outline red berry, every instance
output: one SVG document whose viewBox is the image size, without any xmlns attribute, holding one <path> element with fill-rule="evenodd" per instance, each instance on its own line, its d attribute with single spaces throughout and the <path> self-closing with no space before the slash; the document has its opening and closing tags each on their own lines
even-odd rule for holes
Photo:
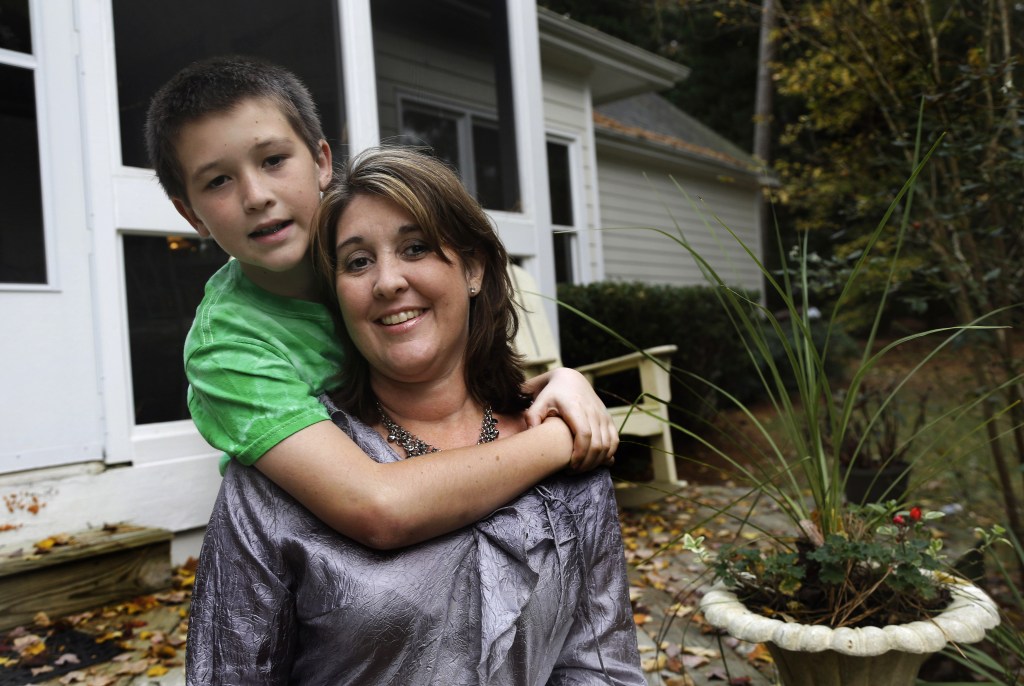
<svg viewBox="0 0 1024 686">
<path fill-rule="evenodd" d="M 915 506 L 910 509 L 909 514 L 912 521 L 917 522 L 921 520 L 922 516 L 922 512 L 920 507 Z"/>
<path fill-rule="evenodd" d="M 902 526 L 906 524 L 905 518 L 902 515 L 898 514 L 893 517 L 893 522 L 897 525 Z"/>
</svg>

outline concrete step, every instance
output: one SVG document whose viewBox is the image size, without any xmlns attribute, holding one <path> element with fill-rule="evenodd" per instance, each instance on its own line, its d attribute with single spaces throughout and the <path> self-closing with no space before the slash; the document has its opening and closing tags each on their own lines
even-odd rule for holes
<svg viewBox="0 0 1024 686">
<path fill-rule="evenodd" d="M 9 544 L 0 548 L 0 631 L 31 623 L 37 613 L 42 612 L 54 618 L 168 588 L 171 577 L 170 547 L 172 534 L 166 530 L 118 524 L 71 534 L 62 534 L 28 544 Z"/>
</svg>

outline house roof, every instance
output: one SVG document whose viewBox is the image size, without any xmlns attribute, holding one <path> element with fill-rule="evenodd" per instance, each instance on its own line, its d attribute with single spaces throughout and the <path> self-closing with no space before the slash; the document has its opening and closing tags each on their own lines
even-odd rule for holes
<svg viewBox="0 0 1024 686">
<path fill-rule="evenodd" d="M 542 7 L 537 6 L 539 36 L 543 62 L 589 75 L 592 100 L 595 104 L 609 102 L 641 93 L 668 89 L 689 75 L 689 68 Z"/>
<path fill-rule="evenodd" d="M 734 171 L 756 176 L 758 167 L 753 157 L 731 142 L 655 93 L 642 94 L 595 106 L 594 113 L 595 133 L 607 140 L 628 139 L 654 152 L 671 152 L 689 157 L 693 160 L 726 167 Z"/>
</svg>

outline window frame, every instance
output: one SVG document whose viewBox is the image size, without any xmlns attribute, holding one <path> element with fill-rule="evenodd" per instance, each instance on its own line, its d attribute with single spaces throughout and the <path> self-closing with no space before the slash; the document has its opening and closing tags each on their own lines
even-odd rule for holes
<svg viewBox="0 0 1024 686">
<path fill-rule="evenodd" d="M 473 138 L 474 125 L 478 122 L 501 131 L 496 113 L 438 96 L 413 93 L 403 90 L 397 90 L 395 94 L 399 130 L 401 130 L 405 114 L 409 110 L 431 115 L 438 111 L 451 117 L 456 123 L 457 143 L 459 147 L 459 158 L 458 162 L 460 177 L 467 190 L 475 197 L 477 193 L 475 149 Z M 484 208 L 489 212 L 496 212 L 513 215 L 522 214 L 517 212 Z"/>
<path fill-rule="evenodd" d="M 97 365 L 102 371 L 100 387 L 105 438 L 103 446 L 106 462 L 142 465 L 217 453 L 203 442 L 189 420 L 141 425 L 134 424 L 122 239 L 125 234 L 175 235 L 190 231 L 162 191 L 151 170 L 123 165 L 121 156 L 113 8 L 111 0 L 75 0 L 74 15 L 79 69 L 77 83 L 66 85 L 81 119 L 82 169 L 88 225 L 91 232 L 94 318 L 97 335 Z M 540 250 L 548 222 L 546 175 L 541 167 L 544 153 L 539 46 L 536 6 L 511 0 L 507 4 L 518 170 L 523 212 L 488 211 L 509 251 L 523 257 L 547 293 L 554 290 L 550 256 Z M 337 0 L 340 66 L 348 136 L 348 150 L 354 153 L 380 143 L 370 0 Z"/>
<path fill-rule="evenodd" d="M 545 136 L 545 144 L 549 143 L 564 146 L 567 150 L 567 159 L 569 179 L 570 203 L 572 209 L 573 225 L 563 225 L 555 224 L 553 216 L 549 224 L 553 242 L 555 233 L 570 235 L 570 257 L 572 269 L 571 284 L 582 284 L 590 282 L 589 249 L 585 243 L 583 233 L 587 225 L 585 219 L 586 208 L 584 199 L 582 153 L 582 143 L 579 134 L 556 131 L 549 128 Z"/>
<path fill-rule="evenodd" d="M 26 53 L 0 48 L 0 65 L 26 69 L 32 71 L 36 116 L 36 131 L 39 161 L 42 232 L 46 281 L 37 283 L 19 283 L 0 281 L 0 292 L 60 292 L 59 266 L 56 253 L 53 204 L 55 196 L 52 170 L 55 163 L 50 143 L 51 136 L 47 128 L 50 117 L 51 106 L 48 89 L 44 33 L 46 28 L 39 15 L 38 0 L 28 0 L 32 53 Z M 69 107 L 77 107 L 77 93 L 72 92 L 63 105 Z M 61 103 L 54 103 L 52 107 L 56 107 Z"/>
</svg>

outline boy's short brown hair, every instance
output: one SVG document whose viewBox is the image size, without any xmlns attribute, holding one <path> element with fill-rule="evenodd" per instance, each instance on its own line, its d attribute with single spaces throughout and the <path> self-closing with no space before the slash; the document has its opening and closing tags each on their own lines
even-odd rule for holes
<svg viewBox="0 0 1024 686">
<path fill-rule="evenodd" d="M 278 105 L 289 123 L 303 140 L 315 158 L 319 155 L 319 142 L 324 139 L 319 113 L 308 89 L 296 75 L 279 66 L 246 56 L 220 56 L 196 62 L 182 69 L 155 93 L 148 109 L 145 133 L 148 154 L 159 181 L 168 196 L 189 203 L 182 170 L 175 150 L 181 129 L 186 125 L 210 114 L 227 112 L 246 99 L 267 99 Z"/>
</svg>

